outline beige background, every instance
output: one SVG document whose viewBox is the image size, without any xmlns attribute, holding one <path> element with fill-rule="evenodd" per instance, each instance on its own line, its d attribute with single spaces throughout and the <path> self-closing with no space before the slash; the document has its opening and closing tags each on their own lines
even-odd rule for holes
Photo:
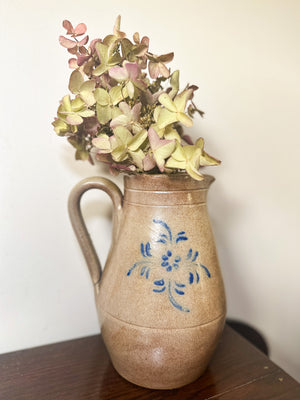
<svg viewBox="0 0 300 400">
<path fill-rule="evenodd" d="M 1 176 L 0 209 L 0 353 L 97 333 L 98 327 L 91 283 L 67 216 L 66 203 L 69 191 L 79 179 L 100 173 L 106 174 L 104 168 L 73 161 L 73 151 L 62 138 L 57 138 L 50 125 L 60 98 L 67 93 L 68 53 L 58 45 L 58 35 L 64 33 L 60 23 L 66 18 L 75 23 L 86 22 L 92 38 L 110 33 L 118 12 L 123 16 L 122 27 L 130 36 L 136 31 L 150 36 L 150 49 L 157 53 L 175 52 L 172 69 L 180 68 L 182 88 L 188 82 L 200 86 L 194 101 L 206 112 L 205 119 L 196 118 L 194 127 L 189 130 L 193 136 L 201 135 L 205 138 L 207 151 L 223 160 L 222 166 L 206 170 L 217 178 L 210 191 L 209 208 L 226 286 L 229 316 L 250 324 L 264 335 L 269 345 L 271 358 L 295 378 L 300 379 L 300 271 L 299 264 L 300 214 L 299 165 L 300 137 L 299 133 L 300 87 L 300 2 L 296 0 L 192 0 L 179 3 L 168 1 L 120 1 L 108 2 L 91 0 L 87 3 L 68 0 L 43 2 L 35 0 L 20 1 L 11 0 L 0 5 L 1 55 L 1 101 L 0 166 Z M 89 193 L 83 202 L 84 212 L 102 260 L 104 260 L 109 246 L 111 206 L 105 194 Z"/>
</svg>

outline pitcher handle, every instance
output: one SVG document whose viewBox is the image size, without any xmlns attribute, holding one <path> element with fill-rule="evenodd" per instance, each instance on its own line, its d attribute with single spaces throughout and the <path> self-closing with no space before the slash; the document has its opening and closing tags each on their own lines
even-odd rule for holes
<svg viewBox="0 0 300 400">
<path fill-rule="evenodd" d="M 102 273 L 101 263 L 97 254 L 83 218 L 80 205 L 81 196 L 88 190 L 93 189 L 100 189 L 107 193 L 110 197 L 113 203 L 113 220 L 112 239 L 111 250 L 118 235 L 122 210 L 122 204 L 123 196 L 118 186 L 108 179 L 99 177 L 92 177 L 81 180 L 72 190 L 69 196 L 68 205 L 69 216 L 75 233 L 88 266 L 89 271 L 94 285 L 98 285 L 100 281 Z"/>
</svg>

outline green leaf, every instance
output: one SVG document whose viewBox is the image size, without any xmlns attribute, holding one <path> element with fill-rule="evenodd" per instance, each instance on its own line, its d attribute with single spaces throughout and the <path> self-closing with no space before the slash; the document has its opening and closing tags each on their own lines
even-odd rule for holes
<svg viewBox="0 0 300 400">
<path fill-rule="evenodd" d="M 108 64 L 102 63 L 100 65 L 93 70 L 93 75 L 95 76 L 99 76 L 106 72 L 109 68 Z"/>
<path fill-rule="evenodd" d="M 86 81 L 82 84 L 80 88 L 80 92 L 87 91 L 93 91 L 95 89 L 96 83 L 94 80 L 90 80 Z"/>
<path fill-rule="evenodd" d="M 158 121 L 159 115 L 162 109 L 162 107 L 160 106 L 156 106 L 154 110 L 153 117 L 156 122 Z"/>
<path fill-rule="evenodd" d="M 192 89 L 187 89 L 189 90 L 185 90 L 176 96 L 174 100 L 174 103 L 176 107 L 179 112 L 184 112 L 186 105 L 186 104 L 188 100 L 191 96 L 193 92 Z"/>
<path fill-rule="evenodd" d="M 138 133 L 130 140 L 130 144 L 128 145 L 128 149 L 132 151 L 135 151 L 139 149 L 142 144 L 143 144 L 147 137 L 147 130 L 143 129 L 142 131 Z"/>
<path fill-rule="evenodd" d="M 102 106 L 106 106 L 110 104 L 110 96 L 108 92 L 105 89 L 101 88 L 96 88 L 94 94 L 96 100 L 98 104 L 99 104 Z"/>
<path fill-rule="evenodd" d="M 173 72 L 170 79 L 170 82 L 172 89 L 169 93 L 170 98 L 173 99 L 176 95 L 178 93 L 179 87 L 179 70 L 177 70 Z"/>
<path fill-rule="evenodd" d="M 129 124 L 130 123 L 130 119 L 129 117 L 125 115 L 121 112 L 118 116 L 113 119 L 113 126 L 117 126 L 120 125 L 125 126 Z"/>
<path fill-rule="evenodd" d="M 70 77 L 69 84 L 69 89 L 72 93 L 77 94 L 79 93 L 81 85 L 83 84 L 84 80 L 83 76 L 82 75 L 78 70 L 74 70 L 71 75 Z"/>
<path fill-rule="evenodd" d="M 144 152 L 140 149 L 136 151 L 129 151 L 130 157 L 131 157 L 133 162 L 139 169 L 143 170 L 143 161 L 145 157 L 145 156 Z"/>
<path fill-rule="evenodd" d="M 164 128 L 168 125 L 173 123 L 177 121 L 177 114 L 168 110 L 165 108 L 161 110 L 159 114 L 157 124 L 160 129 Z"/>
<path fill-rule="evenodd" d="M 177 112 L 177 108 L 172 100 L 169 96 L 168 94 L 164 93 L 159 96 L 159 102 L 170 111 L 175 112 Z"/>
<path fill-rule="evenodd" d="M 129 80 L 126 84 L 126 87 L 125 85 L 128 94 L 131 99 L 134 97 L 134 86 L 132 82 L 130 81 Z"/>
<path fill-rule="evenodd" d="M 165 165 L 167 168 L 182 169 L 182 170 L 186 169 L 186 161 L 178 161 L 176 160 L 172 157 L 170 157 L 167 161 Z"/>
<path fill-rule="evenodd" d="M 195 145 L 201 149 L 202 151 L 204 147 L 204 140 L 201 136 L 196 142 Z"/>
<path fill-rule="evenodd" d="M 198 170 L 199 166 L 200 158 L 202 152 L 201 149 L 194 145 L 186 145 L 182 147 L 183 152 L 185 157 L 188 162 L 192 162 L 197 168 Z"/>
<path fill-rule="evenodd" d="M 179 143 L 181 143 L 181 138 L 177 131 L 170 126 L 169 126 L 165 128 L 164 138 L 168 140 L 172 140 L 174 139 Z"/>
<path fill-rule="evenodd" d="M 78 150 L 78 149 L 82 149 L 82 147 L 80 143 L 77 141 L 80 140 L 76 137 L 68 137 L 68 141 L 74 148 Z"/>
<path fill-rule="evenodd" d="M 176 149 L 175 150 L 172 154 L 172 159 L 173 159 L 179 162 L 185 162 L 186 160 L 185 154 L 181 145 L 177 143 Z"/>
<path fill-rule="evenodd" d="M 172 52 L 170 53 L 169 53 L 162 55 L 157 58 L 158 61 L 163 63 L 167 63 L 172 61 L 174 57 L 174 53 Z"/>
<path fill-rule="evenodd" d="M 103 43 L 108 49 L 111 48 L 116 45 L 118 40 L 117 36 L 110 34 L 111 35 L 107 35 L 103 40 Z M 112 54 L 112 51 L 111 52 Z"/>
<path fill-rule="evenodd" d="M 127 58 L 127 56 L 131 51 L 134 45 L 133 44 L 128 38 L 125 38 L 121 40 L 121 44 L 122 54 L 124 58 Z"/>
<path fill-rule="evenodd" d="M 100 58 L 100 60 L 101 64 L 106 65 L 108 61 L 109 57 L 109 50 L 107 45 L 103 43 L 99 42 L 96 42 L 95 47 L 96 50 Z"/>
<path fill-rule="evenodd" d="M 82 117 L 86 117 L 84 118 L 95 116 L 95 112 L 93 110 L 85 109 L 86 110 L 82 110 L 77 113 L 79 115 Z"/>
<path fill-rule="evenodd" d="M 54 127 L 54 131 L 60 136 L 64 136 L 64 134 L 70 131 L 69 125 L 67 123 L 60 119 L 57 119 L 53 121 L 52 124 Z"/>
<path fill-rule="evenodd" d="M 101 105 L 97 103 L 96 108 L 96 112 L 98 121 L 102 124 L 106 124 L 112 117 L 112 112 L 110 106 L 101 106 Z"/>
<path fill-rule="evenodd" d="M 96 103 L 96 100 L 94 96 L 93 92 L 92 92 L 85 91 L 80 93 L 80 96 L 87 106 L 91 107 L 92 106 Z"/>
<path fill-rule="evenodd" d="M 121 141 L 121 143 L 127 146 L 127 143 L 132 139 L 132 135 L 128 129 L 123 126 L 117 126 L 113 131 L 115 136 Z"/>
<path fill-rule="evenodd" d="M 86 106 L 84 102 L 80 97 L 76 97 L 73 101 L 72 99 L 71 105 L 72 111 L 75 112 L 79 111 L 85 108 Z"/>
<path fill-rule="evenodd" d="M 200 159 L 200 165 L 203 166 L 217 165 L 221 163 L 221 161 L 211 156 L 204 151 L 203 151 L 201 156 Z"/>
<path fill-rule="evenodd" d="M 94 96 L 93 90 L 94 90 L 96 82 L 91 80 L 90 80 L 83 83 L 80 88 L 80 96 L 87 106 L 91 106 L 95 104 L 96 100 Z"/>
<path fill-rule="evenodd" d="M 80 116 L 74 113 L 74 114 L 67 115 L 66 120 L 70 125 L 79 125 L 83 122 L 83 118 Z"/>
<path fill-rule="evenodd" d="M 165 159 L 169 157 L 171 155 L 175 148 L 175 141 L 173 142 L 169 142 L 157 148 L 157 149 L 153 151 L 154 157 L 159 168 L 162 173 L 164 171 L 164 167 Z"/>
<path fill-rule="evenodd" d="M 71 102 L 70 97 L 71 96 L 67 95 L 63 97 L 62 102 L 62 107 L 60 108 L 64 109 L 59 112 L 65 111 L 70 112 L 72 111 L 72 109 Z"/>
<path fill-rule="evenodd" d="M 112 115 L 111 114 L 111 119 L 113 119 L 121 115 L 122 113 L 120 109 L 118 108 L 120 107 L 111 107 Z"/>
<path fill-rule="evenodd" d="M 193 121 L 189 116 L 182 112 L 178 112 L 177 115 L 177 120 L 187 127 L 189 127 L 193 126 Z"/>
<path fill-rule="evenodd" d="M 125 146 L 121 145 L 117 147 L 111 153 L 114 160 L 114 161 L 119 162 L 126 160 L 128 157 L 127 150 Z"/>
<path fill-rule="evenodd" d="M 111 151 L 111 144 L 109 138 L 109 136 L 105 134 L 101 134 L 96 138 L 94 138 L 92 142 L 95 147 L 101 150 L 102 153 L 110 153 Z"/>
<path fill-rule="evenodd" d="M 119 102 L 123 100 L 122 87 L 118 85 L 119 86 L 114 86 L 114 87 L 110 89 L 109 94 L 111 101 L 113 105 L 117 105 Z"/>
<path fill-rule="evenodd" d="M 190 165 L 187 165 L 186 168 L 186 172 L 194 179 L 200 181 L 204 179 L 203 175 L 199 173 L 197 169 L 196 169 Z"/>
<path fill-rule="evenodd" d="M 89 152 L 85 150 L 77 150 L 75 154 L 75 158 L 76 160 L 80 160 L 84 161 L 88 160 L 89 156 Z"/>
</svg>

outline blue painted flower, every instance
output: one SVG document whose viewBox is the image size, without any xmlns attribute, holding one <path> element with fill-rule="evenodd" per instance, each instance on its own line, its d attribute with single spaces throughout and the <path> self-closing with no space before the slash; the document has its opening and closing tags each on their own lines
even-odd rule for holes
<svg viewBox="0 0 300 400">
<path fill-rule="evenodd" d="M 169 249 L 166 253 L 167 254 L 163 254 L 161 258 L 162 259 L 161 266 L 165 268 L 167 270 L 165 271 L 171 272 L 173 268 L 176 269 L 180 268 L 178 263 L 181 261 L 181 257 L 177 255 L 176 257 L 172 259 L 172 253 Z"/>
<path fill-rule="evenodd" d="M 153 280 L 153 287 L 152 291 L 155 293 L 167 293 L 170 303 L 179 310 L 185 312 L 190 312 L 189 309 L 181 304 L 180 296 L 184 296 L 187 289 L 187 285 L 198 284 L 200 280 L 200 270 L 204 271 L 209 279 L 211 275 L 207 267 L 197 261 L 199 254 L 198 250 L 194 252 L 190 247 L 184 260 L 177 254 L 176 249 L 179 242 L 189 240 L 184 231 L 180 231 L 173 237 L 170 227 L 164 221 L 154 218 L 152 222 L 163 228 L 163 232 L 159 232 L 155 242 L 163 245 L 165 249 L 162 253 L 153 255 L 150 242 L 140 244 L 140 251 L 143 258 L 137 262 L 127 271 L 127 277 L 135 270 L 139 271 L 139 274 L 149 280 L 150 272 L 155 269 L 157 273 L 162 274 L 160 278 Z M 187 274 L 187 278 L 185 282 L 177 282 L 174 272 L 182 268 L 186 269 Z M 167 276 L 164 272 L 168 272 Z M 159 265 L 160 270 L 157 270 Z"/>
</svg>

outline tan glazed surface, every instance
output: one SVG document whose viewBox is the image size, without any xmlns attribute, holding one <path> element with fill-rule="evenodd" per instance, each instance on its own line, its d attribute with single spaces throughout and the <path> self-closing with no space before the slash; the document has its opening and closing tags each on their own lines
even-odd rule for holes
<svg viewBox="0 0 300 400">
<path fill-rule="evenodd" d="M 69 208 L 71 220 L 88 265 L 95 287 L 95 296 L 102 335 L 114 366 L 123 377 L 140 386 L 159 389 L 169 389 L 182 386 L 198 378 L 205 370 L 221 335 L 225 317 L 225 293 L 206 205 L 207 191 L 214 178 L 206 175 L 204 181 L 195 181 L 185 174 L 167 175 L 143 175 L 126 175 L 124 185 L 124 197 L 115 184 L 105 178 L 90 178 L 82 181 L 72 190 L 69 201 Z M 111 249 L 102 275 L 100 264 L 84 224 L 80 210 L 80 199 L 85 190 L 96 188 L 106 191 L 112 199 L 114 208 L 113 235 Z"/>
</svg>

